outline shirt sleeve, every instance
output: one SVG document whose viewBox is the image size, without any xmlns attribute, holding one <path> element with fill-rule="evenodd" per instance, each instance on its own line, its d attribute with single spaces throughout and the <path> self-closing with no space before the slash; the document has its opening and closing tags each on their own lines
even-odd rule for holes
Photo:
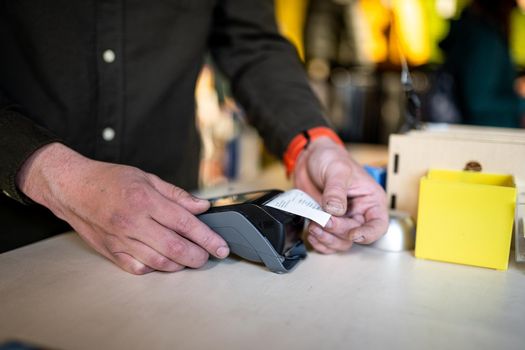
<svg viewBox="0 0 525 350">
<path fill-rule="evenodd" d="M 231 81 L 233 95 L 245 110 L 249 122 L 256 127 L 271 152 L 281 157 L 292 138 L 303 130 L 319 126 L 328 126 L 321 106 L 310 87 L 295 48 L 279 34 L 275 20 L 273 0 L 228 0 L 219 2 L 214 12 L 213 26 L 210 38 L 211 53 L 217 65 Z"/>
<path fill-rule="evenodd" d="M 3 194 L 25 204 L 32 202 L 18 189 L 15 180 L 18 172 L 26 159 L 35 151 L 46 144 L 60 140 L 50 132 L 36 124 L 31 120 L 24 116 L 22 109 L 18 106 L 10 102 L 0 89 L 0 188 Z"/>
</svg>

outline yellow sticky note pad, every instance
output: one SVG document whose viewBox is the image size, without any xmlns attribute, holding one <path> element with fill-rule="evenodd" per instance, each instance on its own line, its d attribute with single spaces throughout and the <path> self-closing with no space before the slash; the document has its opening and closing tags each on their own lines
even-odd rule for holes
<svg viewBox="0 0 525 350">
<path fill-rule="evenodd" d="M 491 174 L 462 171 L 430 170 L 427 175 L 421 179 L 420 184 L 415 256 L 416 257 L 504 270 L 508 269 L 508 264 L 517 193 L 512 175 Z"/>
</svg>

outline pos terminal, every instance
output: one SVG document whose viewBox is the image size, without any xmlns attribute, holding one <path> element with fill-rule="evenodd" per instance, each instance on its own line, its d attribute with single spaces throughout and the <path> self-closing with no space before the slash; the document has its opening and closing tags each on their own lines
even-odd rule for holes
<svg viewBox="0 0 525 350">
<path fill-rule="evenodd" d="M 283 192 L 279 190 L 260 191 L 243 193 L 209 199 L 212 207 L 206 212 L 197 217 L 226 240 L 232 252 L 240 257 L 250 261 L 264 263 L 269 270 L 278 273 L 288 272 L 302 259 L 306 257 L 306 249 L 301 238 L 305 221 L 303 217 L 264 205 Z"/>
</svg>

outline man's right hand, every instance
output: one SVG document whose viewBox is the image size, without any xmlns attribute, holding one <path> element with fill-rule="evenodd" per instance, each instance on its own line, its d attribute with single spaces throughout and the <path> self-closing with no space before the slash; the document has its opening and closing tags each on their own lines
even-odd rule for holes
<svg viewBox="0 0 525 350">
<path fill-rule="evenodd" d="M 180 188 L 165 182 L 156 176 L 133 167 L 96 161 L 86 158 L 60 143 L 52 143 L 36 151 L 24 164 L 17 176 L 18 187 L 31 199 L 49 208 L 55 215 L 69 223 L 90 246 L 128 272 L 135 274 L 144 274 L 154 270 L 167 271 L 177 271 L 187 267 L 198 268 L 207 262 L 208 253 L 223 259 L 229 254 L 228 246 L 223 239 L 194 216 L 209 209 L 209 202 L 194 197 Z"/>
</svg>

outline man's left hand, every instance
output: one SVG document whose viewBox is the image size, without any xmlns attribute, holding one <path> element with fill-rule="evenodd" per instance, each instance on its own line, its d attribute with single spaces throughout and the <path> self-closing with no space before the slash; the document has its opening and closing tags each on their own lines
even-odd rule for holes
<svg viewBox="0 0 525 350">
<path fill-rule="evenodd" d="M 324 210 L 333 215 L 324 228 L 312 221 L 309 225 L 308 240 L 316 251 L 327 254 L 349 250 L 354 243 L 369 244 L 381 237 L 386 231 L 388 226 L 388 213 L 386 195 L 383 190 L 350 155 L 344 148 L 328 138 L 322 137 L 315 140 L 299 155 L 293 175 L 293 179 L 296 187 L 306 192 L 319 202 Z"/>
</svg>

